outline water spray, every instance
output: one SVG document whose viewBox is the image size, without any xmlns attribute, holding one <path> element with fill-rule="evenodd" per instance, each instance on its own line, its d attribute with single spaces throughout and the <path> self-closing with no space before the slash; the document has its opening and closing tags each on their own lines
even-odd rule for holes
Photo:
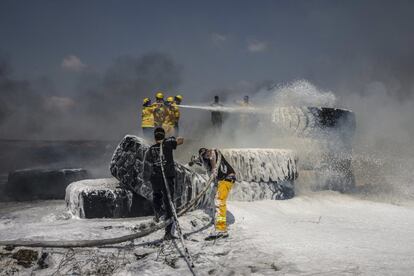
<svg viewBox="0 0 414 276">
<path fill-rule="evenodd" d="M 260 108 L 248 106 L 243 107 L 239 106 L 219 106 L 199 105 L 179 105 L 179 107 L 191 109 L 192 109 L 221 112 L 230 113 L 256 113 L 254 114 L 261 113 L 268 113 L 270 112 Z"/>
</svg>

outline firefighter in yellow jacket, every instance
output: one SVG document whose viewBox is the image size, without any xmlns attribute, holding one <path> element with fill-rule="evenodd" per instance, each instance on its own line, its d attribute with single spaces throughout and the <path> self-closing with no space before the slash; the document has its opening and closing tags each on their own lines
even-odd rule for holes
<svg viewBox="0 0 414 276">
<path fill-rule="evenodd" d="M 214 219 L 215 225 L 215 232 L 206 238 L 206 240 L 210 240 L 220 238 L 224 238 L 228 237 L 226 217 L 226 200 L 236 180 L 235 170 L 233 168 L 217 149 L 213 149 L 199 148 L 199 156 L 191 161 L 190 164 L 197 163 L 204 166 L 209 172 L 215 174 L 218 180 L 215 198 L 215 215 Z M 221 160 L 219 166 L 217 166 L 219 155 Z"/>
<path fill-rule="evenodd" d="M 159 91 L 156 94 L 156 102 L 153 104 L 155 105 L 154 112 L 154 127 L 162 127 L 165 119 L 166 114 L 165 107 L 164 96 L 163 92 Z"/>
<path fill-rule="evenodd" d="M 141 125 L 144 138 L 151 140 L 152 136 L 153 136 L 154 126 L 154 111 L 156 106 L 152 104 L 150 99 L 148 98 L 144 98 L 143 103 L 141 115 Z"/>
<path fill-rule="evenodd" d="M 179 106 L 181 103 L 183 99 L 184 98 L 180 95 L 176 95 L 174 98 L 174 105 L 173 103 L 175 118 L 175 122 L 174 131 L 176 136 L 180 135 L 179 134 L 179 129 L 180 111 Z"/>
<path fill-rule="evenodd" d="M 174 98 L 170 96 L 171 97 L 168 97 L 165 103 L 165 116 L 164 121 L 162 126 L 164 129 L 167 137 L 171 136 L 175 136 L 174 130 L 176 123 L 176 117 L 174 103 Z"/>
</svg>

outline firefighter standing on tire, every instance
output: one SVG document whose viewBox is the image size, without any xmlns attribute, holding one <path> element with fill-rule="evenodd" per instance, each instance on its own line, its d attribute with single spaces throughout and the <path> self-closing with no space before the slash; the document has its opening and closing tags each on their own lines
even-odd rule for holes
<svg viewBox="0 0 414 276">
<path fill-rule="evenodd" d="M 179 106 L 181 103 L 183 99 L 184 98 L 180 95 L 176 95 L 174 98 L 174 102 L 173 106 L 174 108 L 175 122 L 174 131 L 175 135 L 179 136 L 179 129 L 180 111 Z"/>
<path fill-rule="evenodd" d="M 163 124 L 165 119 L 165 107 L 164 96 L 163 92 L 159 91 L 156 94 L 156 99 L 154 113 L 154 127 L 162 127 Z"/>
<path fill-rule="evenodd" d="M 164 116 L 164 120 L 162 126 L 164 128 L 167 137 L 176 135 L 174 132 L 175 127 L 176 123 L 176 119 L 174 103 L 174 98 L 172 97 L 168 97 L 166 103 L 165 101 L 164 110 L 165 114 Z"/>
<path fill-rule="evenodd" d="M 152 170 L 150 180 L 153 192 L 153 204 L 155 215 L 155 221 L 163 220 L 167 220 L 171 218 L 173 214 L 169 202 L 167 191 L 164 182 L 163 169 L 165 174 L 165 178 L 170 191 L 171 198 L 174 199 L 175 168 L 173 153 L 177 146 L 183 144 L 184 139 L 180 137 L 171 137 L 165 138 L 165 133 L 164 129 L 160 127 L 156 127 L 154 131 L 154 138 L 156 143 L 150 147 L 146 156 L 146 162 L 152 165 Z M 174 238 L 172 231 L 173 224 L 169 224 L 165 229 L 165 239 L 169 239 Z M 163 154 L 163 162 L 161 161 L 160 150 L 162 142 Z"/>
<path fill-rule="evenodd" d="M 143 103 L 141 115 L 141 124 L 143 135 L 147 140 L 151 140 L 152 136 L 153 136 L 154 126 L 154 111 L 156 106 L 152 104 L 150 99 L 148 98 L 144 98 Z"/>
<path fill-rule="evenodd" d="M 211 149 L 201 148 L 199 151 L 199 159 L 209 172 L 213 173 L 216 172 L 217 174 L 217 191 L 215 197 L 215 215 L 214 219 L 215 225 L 215 237 L 227 237 L 228 235 L 227 231 L 226 212 L 227 211 L 226 202 L 228 196 L 236 180 L 235 174 L 234 170 L 217 149 Z M 221 155 L 221 159 L 220 166 L 217 168 L 216 166 L 218 158 L 218 155 Z"/>
</svg>

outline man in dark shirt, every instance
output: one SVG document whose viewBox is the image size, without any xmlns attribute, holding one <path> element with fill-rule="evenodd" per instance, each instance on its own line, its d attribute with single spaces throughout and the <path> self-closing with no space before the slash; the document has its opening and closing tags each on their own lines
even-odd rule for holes
<svg viewBox="0 0 414 276">
<path fill-rule="evenodd" d="M 161 218 L 167 220 L 172 217 L 172 212 L 168 197 L 167 190 L 165 186 L 163 173 L 165 174 L 165 178 L 171 194 L 171 198 L 174 199 L 175 164 L 174 165 L 173 151 L 179 145 L 183 144 L 183 138 L 181 137 L 176 138 L 172 137 L 165 138 L 165 132 L 163 128 L 157 127 L 154 131 L 155 144 L 150 147 L 145 160 L 151 164 L 152 168 L 150 179 L 153 191 L 153 203 L 156 222 Z M 172 238 L 173 236 L 171 232 L 172 228 L 172 224 L 171 224 L 165 228 L 165 238 Z M 161 160 L 160 151 L 161 145 L 162 144 L 163 153 L 162 162 Z"/>
</svg>

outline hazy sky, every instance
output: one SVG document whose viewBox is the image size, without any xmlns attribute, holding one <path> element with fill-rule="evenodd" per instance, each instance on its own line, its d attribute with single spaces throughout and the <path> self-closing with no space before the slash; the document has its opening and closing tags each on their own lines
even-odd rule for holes
<svg viewBox="0 0 414 276">
<path fill-rule="evenodd" d="M 414 1 L 365 1 L 361 0 L 327 1 L 145 1 L 31 1 L 1 0 L 0 7 L 0 129 L 4 133 L 19 133 L 34 125 L 32 133 L 41 133 L 43 125 L 52 126 L 53 122 L 43 123 L 46 118 L 53 118 L 56 126 L 65 126 L 58 118 L 66 119 L 74 114 L 82 114 L 81 118 L 99 118 L 120 110 L 125 112 L 116 114 L 119 118 L 132 117 L 126 128 L 136 127 L 136 104 L 142 97 L 151 96 L 158 87 L 172 90 L 168 94 L 182 93 L 187 103 L 211 97 L 213 90 L 225 89 L 243 93 L 266 81 L 282 83 L 304 78 L 323 89 L 330 90 L 340 96 L 355 93 L 359 95 L 379 91 L 400 100 L 414 95 Z M 33 125 L 32 113 L 40 116 Z M 91 124 L 96 125 L 96 119 L 90 119 Z M 124 107 L 133 103 L 127 112 Z M 63 133 L 55 128 L 52 133 Z"/>
<path fill-rule="evenodd" d="M 240 82 L 269 80 L 286 81 L 303 77 L 312 78 L 326 86 L 336 86 L 345 70 L 341 66 L 358 68 L 372 64 L 402 61 L 413 57 L 414 37 L 414 1 L 193 1 L 2 1 L 0 3 L 0 50 L 9 56 L 15 73 L 28 78 L 46 76 L 57 82 L 56 86 L 66 90 L 72 83 L 75 71 L 88 70 L 103 71 L 117 56 L 126 55 L 139 56 L 147 52 L 156 51 L 169 54 L 182 68 L 182 89 L 204 90 L 236 85 Z"/>
</svg>

